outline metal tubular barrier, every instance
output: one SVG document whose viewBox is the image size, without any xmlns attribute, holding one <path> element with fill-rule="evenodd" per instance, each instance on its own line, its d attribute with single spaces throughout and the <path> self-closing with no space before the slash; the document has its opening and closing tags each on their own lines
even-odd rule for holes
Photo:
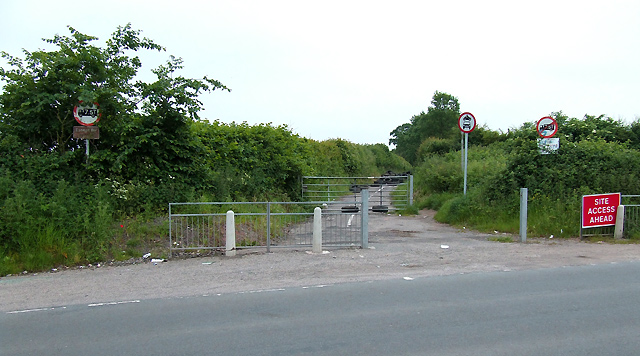
<svg viewBox="0 0 640 356">
<path fill-rule="evenodd" d="M 640 204 L 624 204 L 624 221 L 623 226 L 622 237 L 628 237 L 640 235 Z M 634 198 L 640 198 L 640 195 L 630 195 L 628 196 L 624 195 L 621 197 Z"/>
<path fill-rule="evenodd" d="M 169 203 L 169 257 L 178 252 L 226 251 L 227 211 L 234 211 L 235 238 L 236 242 L 234 250 L 250 248 L 266 248 L 268 252 L 273 248 L 288 248 L 312 245 L 314 209 L 319 206 L 322 210 L 322 246 L 339 247 L 345 246 L 362 247 L 363 239 L 362 226 L 363 216 L 368 214 L 361 201 L 347 203 L 338 201 L 330 202 L 251 202 Z"/>
<path fill-rule="evenodd" d="M 624 221 L 622 225 L 622 231 L 618 237 L 627 238 L 633 235 L 640 235 L 640 195 L 621 195 L 622 205 L 624 208 Z M 611 226 L 588 228 L 583 228 L 580 225 L 580 237 L 601 236 L 615 236 L 615 227 Z"/>
<path fill-rule="evenodd" d="M 315 201 L 334 201 L 339 200 L 348 201 L 352 195 L 355 202 L 361 190 L 366 188 L 370 190 L 370 203 L 373 212 L 386 212 L 390 210 L 401 210 L 413 204 L 413 175 L 407 174 L 401 175 L 389 174 L 377 177 L 338 177 L 304 176 L 301 180 L 301 192 L 302 200 Z"/>
</svg>

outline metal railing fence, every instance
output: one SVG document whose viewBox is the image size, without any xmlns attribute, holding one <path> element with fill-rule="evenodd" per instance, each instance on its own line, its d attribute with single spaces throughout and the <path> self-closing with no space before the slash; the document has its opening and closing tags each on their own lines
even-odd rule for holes
<svg viewBox="0 0 640 356">
<path fill-rule="evenodd" d="M 625 237 L 640 236 L 640 195 L 621 195 L 622 202 L 621 202 L 624 207 L 624 216 L 623 233 Z"/>
<path fill-rule="evenodd" d="M 227 211 L 234 211 L 236 249 L 263 247 L 269 252 L 270 248 L 312 246 L 314 209 L 319 206 L 322 210 L 322 245 L 331 247 L 346 246 L 363 247 L 368 239 L 366 225 L 368 221 L 367 205 L 360 201 L 348 202 L 348 207 L 341 201 L 319 202 L 237 202 L 169 203 L 169 255 L 183 251 L 216 250 L 221 251 L 225 250 L 226 238 Z"/>
<path fill-rule="evenodd" d="M 623 236 L 628 237 L 635 235 L 640 235 L 640 195 L 621 195 L 621 205 L 624 206 L 624 213 Z M 581 237 L 598 236 L 613 236 L 615 232 L 615 226 L 603 226 L 605 227 L 583 228 L 581 226 Z"/>
<path fill-rule="evenodd" d="M 322 201 L 326 202 L 340 200 L 347 201 L 357 201 L 359 192 L 365 188 L 370 190 L 370 201 L 372 206 L 383 206 L 387 207 L 391 210 L 403 209 L 413 204 L 413 175 L 394 175 L 359 177 L 333 177 L 311 176 L 303 176 L 301 180 L 302 201 Z"/>
</svg>

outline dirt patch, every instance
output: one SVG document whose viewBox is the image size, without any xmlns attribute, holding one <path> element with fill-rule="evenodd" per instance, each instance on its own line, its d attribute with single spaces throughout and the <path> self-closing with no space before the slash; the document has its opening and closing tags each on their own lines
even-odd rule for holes
<svg viewBox="0 0 640 356">
<path fill-rule="evenodd" d="M 274 249 L 270 254 L 263 249 L 241 250 L 236 257 L 214 256 L 174 260 L 158 263 L 149 262 L 118 266 L 92 266 L 87 268 L 0 278 L 0 311 L 8 311 L 60 306 L 158 298 L 195 296 L 289 287 L 321 285 L 357 281 L 495 271 L 505 271 L 640 260 L 640 245 L 622 245 L 587 243 L 574 239 L 529 238 L 527 243 L 501 243 L 487 240 L 500 234 L 485 234 L 457 229 L 434 221 L 432 212 L 425 211 L 417 216 L 401 216 L 382 214 L 371 214 L 369 228 L 369 249 L 334 249 L 322 254 L 311 254 L 309 250 Z"/>
</svg>

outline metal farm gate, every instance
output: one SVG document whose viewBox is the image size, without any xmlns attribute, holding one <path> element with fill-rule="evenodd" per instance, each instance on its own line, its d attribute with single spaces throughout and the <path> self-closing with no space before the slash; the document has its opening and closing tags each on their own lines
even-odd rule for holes
<svg viewBox="0 0 640 356">
<path fill-rule="evenodd" d="M 413 175 L 408 173 L 402 174 L 389 173 L 378 177 L 327 177 L 305 176 L 301 178 L 301 192 L 303 201 L 323 201 L 327 202 L 340 201 L 347 203 L 350 201 L 356 201 L 360 199 L 359 194 L 366 187 L 369 191 L 369 204 L 373 212 L 385 212 L 391 210 L 401 210 L 413 204 Z"/>
<path fill-rule="evenodd" d="M 314 213 L 315 207 L 320 207 L 322 212 L 322 245 L 330 247 L 366 247 L 368 242 L 368 213 L 367 202 L 357 201 L 351 202 L 345 207 L 344 202 L 326 202 L 249 202 L 173 203 L 169 203 L 169 231 L 170 257 L 175 253 L 206 250 L 224 251 L 226 242 L 227 212 L 232 211 L 235 221 L 236 249 L 264 247 L 269 252 L 271 248 L 292 248 L 312 245 Z"/>
<path fill-rule="evenodd" d="M 640 236 L 640 195 L 621 195 L 622 202 L 621 203 L 624 208 L 624 218 L 623 231 L 624 237 Z"/>
</svg>

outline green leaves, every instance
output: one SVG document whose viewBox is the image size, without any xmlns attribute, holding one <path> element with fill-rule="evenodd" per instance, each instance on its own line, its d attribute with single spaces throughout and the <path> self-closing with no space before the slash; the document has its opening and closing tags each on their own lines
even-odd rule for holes
<svg viewBox="0 0 640 356">
<path fill-rule="evenodd" d="M 453 137 L 457 132 L 457 121 L 460 114 L 460 109 L 458 99 L 452 95 L 442 92 L 436 91 L 431 101 L 431 105 L 428 109 L 427 113 L 423 112 L 412 117 L 409 123 L 398 126 L 395 130 L 390 133 L 391 137 L 389 142 L 396 145 L 396 152 L 412 164 L 418 164 L 418 150 L 425 139 L 432 138 L 439 138 L 444 139 Z"/>
</svg>

